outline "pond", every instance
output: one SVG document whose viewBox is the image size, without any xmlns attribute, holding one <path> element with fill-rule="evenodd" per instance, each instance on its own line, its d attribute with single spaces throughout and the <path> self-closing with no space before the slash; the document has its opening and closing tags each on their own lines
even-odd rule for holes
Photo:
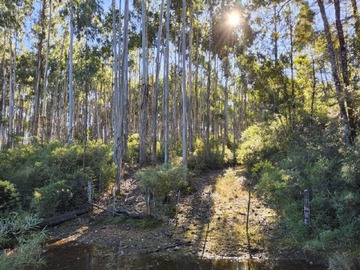
<svg viewBox="0 0 360 270">
<path fill-rule="evenodd" d="M 305 262 L 283 261 L 274 263 L 250 261 L 242 262 L 236 262 L 228 260 L 216 260 L 218 261 L 202 260 L 198 261 L 187 257 L 173 259 L 143 255 L 135 256 L 127 256 L 110 250 L 102 249 L 89 245 L 82 245 L 75 242 L 63 245 L 50 247 L 44 254 L 46 259 L 47 264 L 40 270 L 63 270 L 67 269 L 86 270 L 128 270 L 132 269 L 161 270 L 248 270 L 263 270 L 267 269 L 280 270 L 325 270 L 325 267 L 317 266 L 311 266 Z"/>
</svg>

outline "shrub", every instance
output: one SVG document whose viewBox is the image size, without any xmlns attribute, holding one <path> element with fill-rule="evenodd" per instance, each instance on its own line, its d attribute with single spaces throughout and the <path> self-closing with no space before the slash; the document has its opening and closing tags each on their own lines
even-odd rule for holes
<svg viewBox="0 0 360 270">
<path fill-rule="evenodd" d="M 53 216 L 57 213 L 57 208 L 61 205 L 63 206 L 67 204 L 67 202 L 71 196 L 71 191 L 67 186 L 65 180 L 55 182 L 43 187 L 35 189 L 34 196 L 32 203 L 33 208 L 34 208 L 40 217 L 45 218 Z"/>
<path fill-rule="evenodd" d="M 125 161 L 131 164 L 133 164 L 137 163 L 139 159 L 140 143 L 139 138 L 139 134 L 135 133 L 137 134 L 132 134 L 129 138 L 127 144 L 127 152 L 126 154 Z"/>
<path fill-rule="evenodd" d="M 270 160 L 276 156 L 283 149 L 286 144 L 286 136 L 282 133 L 287 132 L 280 128 L 280 122 L 274 121 L 269 124 L 265 123 L 251 126 L 244 131 L 241 138 L 242 142 L 236 153 L 236 158 L 239 163 L 245 166 L 245 169 L 249 172 L 251 171 L 253 166 L 257 163 L 264 160 Z"/>
<path fill-rule="evenodd" d="M 286 244 L 301 248 L 309 254 L 329 260 L 330 269 L 355 269 L 358 265 L 360 230 L 360 151 L 359 144 L 346 148 L 339 143 L 339 139 L 331 128 L 319 128 L 315 126 L 311 128 L 297 127 L 288 131 L 287 136 L 280 136 L 284 134 L 275 122 L 250 127 L 242 134 L 243 143 L 237 151 L 239 161 L 245 166 L 257 194 L 263 197 L 270 206 L 277 210 L 281 224 L 280 228 L 286 228 Z M 310 226 L 306 227 L 304 223 L 303 204 L 304 197 L 303 192 L 307 188 L 310 192 L 310 207 L 311 215 Z M 342 250 L 341 254 L 335 251 Z"/>
<path fill-rule="evenodd" d="M 187 182 L 183 178 L 184 170 L 182 166 L 170 165 L 161 165 L 163 166 L 149 167 L 143 170 L 139 171 L 135 174 L 135 178 L 139 181 L 139 185 L 142 190 L 145 194 L 147 203 L 148 211 L 151 215 L 151 210 L 155 211 L 156 205 L 167 200 L 170 195 L 187 186 Z M 150 205 L 150 197 L 152 197 L 152 205 Z"/>
<path fill-rule="evenodd" d="M 217 149 L 217 141 L 212 138 L 210 143 L 211 151 L 207 154 L 205 149 L 205 145 L 204 140 L 196 139 L 194 145 L 194 151 L 188 159 L 188 169 L 196 175 L 198 175 L 208 170 L 212 170 L 221 169 L 226 165 L 232 164 L 233 160 L 233 154 L 226 144 L 225 147 L 224 155 L 222 155 L 221 151 Z"/>
<path fill-rule="evenodd" d="M 47 216 L 68 211 L 83 205 L 87 197 L 87 182 L 92 181 L 96 195 L 107 188 L 114 179 L 115 175 L 115 168 L 112 163 L 112 149 L 111 145 L 106 145 L 99 141 L 89 141 L 85 154 L 82 145 L 62 146 L 57 142 L 52 142 L 43 145 L 35 142 L 33 145 L 19 145 L 14 148 L 0 153 L 0 179 L 6 179 L 17 188 L 21 202 L 21 207 L 28 210 L 31 205 L 38 210 L 41 216 Z M 51 209 L 47 209 L 47 202 L 51 205 L 52 199 L 56 199 L 55 204 Z M 34 197 L 34 190 L 41 194 L 41 201 Z"/>
<path fill-rule="evenodd" d="M 342 253 L 338 251 L 337 250 L 329 259 L 329 264 L 328 269 L 331 270 L 352 270 L 359 269 L 360 264 L 358 259 L 348 252 L 344 252 Z"/>
<path fill-rule="evenodd" d="M 20 195 L 17 191 L 14 185 L 8 181 L 6 181 L 0 180 L 0 212 L 5 212 L 10 211 L 14 209 L 19 206 L 20 199 Z"/>
</svg>

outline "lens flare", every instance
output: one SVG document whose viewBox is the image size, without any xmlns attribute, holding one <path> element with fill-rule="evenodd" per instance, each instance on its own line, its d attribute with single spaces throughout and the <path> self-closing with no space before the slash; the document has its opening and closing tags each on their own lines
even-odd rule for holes
<svg viewBox="0 0 360 270">
<path fill-rule="evenodd" d="M 228 13 L 227 17 L 227 21 L 230 26 L 235 27 L 240 25 L 241 23 L 241 17 L 239 13 L 234 11 L 229 13 Z"/>
</svg>

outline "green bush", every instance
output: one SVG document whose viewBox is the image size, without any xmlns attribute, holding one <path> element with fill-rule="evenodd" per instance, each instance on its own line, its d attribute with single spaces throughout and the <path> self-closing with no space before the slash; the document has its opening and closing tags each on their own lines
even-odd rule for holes
<svg viewBox="0 0 360 270">
<path fill-rule="evenodd" d="M 59 181 L 40 188 L 35 189 L 34 196 L 32 203 L 33 208 L 34 208 L 40 217 L 45 218 L 53 216 L 57 213 L 57 208 L 61 205 L 65 205 L 71 196 L 71 191 L 67 186 L 65 180 Z"/>
<path fill-rule="evenodd" d="M 151 206 L 148 201 L 148 207 L 152 207 L 152 211 L 148 209 L 149 212 L 156 211 L 156 205 L 158 205 L 165 201 L 170 196 L 174 194 L 179 190 L 187 186 L 187 181 L 183 179 L 184 169 L 182 166 L 170 165 L 161 165 L 163 166 L 149 167 L 137 172 L 134 177 L 139 181 L 139 185 L 141 189 L 149 199 L 152 197 L 152 202 Z"/>
<path fill-rule="evenodd" d="M 274 121 L 269 124 L 265 123 L 257 125 L 251 126 L 244 131 L 241 138 L 242 142 L 236 152 L 236 158 L 239 163 L 245 166 L 245 168 L 249 173 L 255 164 L 262 161 L 267 160 L 271 160 L 281 153 L 280 152 L 286 149 L 286 136 L 284 136 L 286 132 L 281 126 L 280 121 Z"/>
<path fill-rule="evenodd" d="M 356 269 L 360 250 L 360 191 L 360 147 L 358 143 L 353 146 L 345 148 L 340 142 L 339 137 L 329 124 L 329 128 L 314 126 L 310 128 L 299 126 L 285 132 L 286 128 L 281 128 L 277 122 L 249 127 L 242 135 L 243 142 L 237 152 L 237 158 L 245 167 L 250 177 L 252 185 L 256 193 L 278 212 L 280 224 L 279 228 L 286 228 L 284 241 L 287 247 L 291 245 L 301 248 L 309 255 L 329 259 L 329 264 L 332 269 Z M 304 189 L 308 189 L 310 193 L 310 226 L 305 227 L 303 209 Z M 341 254 L 335 253 L 339 250 L 343 250 Z M 342 263 L 344 268 L 339 267 Z"/>
<path fill-rule="evenodd" d="M 351 252 L 346 252 L 342 253 L 338 251 L 337 250 L 329 259 L 329 265 L 328 269 L 331 270 L 354 270 L 359 269 L 360 265 L 359 258 L 354 256 L 354 254 L 349 253 Z"/>
<path fill-rule="evenodd" d="M 139 159 L 140 143 L 139 138 L 139 134 L 135 133 L 137 134 L 133 134 L 128 138 L 127 147 L 127 151 L 125 159 L 125 162 L 132 164 L 136 164 L 137 163 Z"/>
<path fill-rule="evenodd" d="M 214 170 L 223 168 L 227 165 L 232 164 L 234 159 L 232 151 L 225 144 L 224 155 L 222 154 L 222 150 L 218 149 L 218 143 L 220 143 L 220 140 L 215 140 L 213 137 L 210 142 L 210 153 L 206 153 L 205 145 L 204 140 L 196 139 L 194 145 L 194 151 L 190 157 L 189 155 L 188 162 L 188 169 L 196 175 L 199 175 L 204 172 L 208 170 Z"/>
<path fill-rule="evenodd" d="M 19 145 L 14 148 L 0 153 L 0 179 L 6 179 L 17 188 L 21 199 L 21 207 L 28 210 L 31 205 L 38 210 L 41 216 L 48 216 L 77 208 L 83 205 L 87 197 L 87 182 L 91 180 L 95 192 L 94 197 L 106 190 L 114 179 L 115 175 L 115 168 L 112 161 L 112 146 L 103 144 L 101 141 L 89 141 L 85 153 L 82 145 L 62 146 L 57 142 L 52 142 L 45 144 L 35 143 L 31 145 Z M 57 205 L 51 208 L 47 215 L 45 212 L 47 202 L 51 202 L 55 195 Z M 37 201 L 38 198 L 34 198 L 35 190 L 41 193 L 41 200 Z"/>
<path fill-rule="evenodd" d="M 8 181 L 6 181 L 0 180 L 0 212 L 7 212 L 12 210 L 18 207 L 19 205 L 20 199 L 20 195 L 17 191 L 14 185 Z"/>
</svg>

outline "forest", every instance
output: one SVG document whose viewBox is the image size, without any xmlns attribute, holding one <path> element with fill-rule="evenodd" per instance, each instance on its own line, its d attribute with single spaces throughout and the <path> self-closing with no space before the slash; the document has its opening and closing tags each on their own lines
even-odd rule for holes
<svg viewBox="0 0 360 270">
<path fill-rule="evenodd" d="M 1 270 L 42 263 L 41 248 L 47 237 L 47 232 L 38 227 L 44 220 L 91 205 L 106 207 L 105 200 L 110 200 L 109 209 L 118 201 L 126 201 L 128 197 L 123 187 L 134 180 L 144 202 L 143 214 L 152 220 L 178 219 L 180 201 L 192 194 L 207 175 L 237 168 L 246 179 L 241 188 L 256 197 L 275 213 L 278 245 L 298 250 L 306 257 L 325 264 L 331 269 L 359 269 L 360 265 L 360 92 L 360 20 L 357 0 L 158 0 L 0 0 L 0 248 Z M 304 225 L 304 197 L 308 196 L 310 215 Z"/>
</svg>

